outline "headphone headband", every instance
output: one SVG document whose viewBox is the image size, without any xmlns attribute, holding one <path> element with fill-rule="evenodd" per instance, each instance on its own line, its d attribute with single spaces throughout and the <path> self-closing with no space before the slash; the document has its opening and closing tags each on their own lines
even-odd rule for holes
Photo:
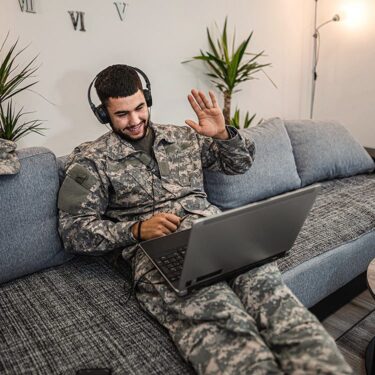
<svg viewBox="0 0 375 375">
<path fill-rule="evenodd" d="M 91 95 L 91 89 L 98 76 L 97 74 L 91 82 L 88 89 L 88 101 L 91 109 L 96 117 L 100 123 L 105 124 L 110 122 L 110 120 L 106 109 L 103 103 L 97 106 L 92 102 Z M 146 85 L 146 89 L 142 89 L 145 97 L 147 107 L 151 107 L 152 105 L 151 85 L 149 80 L 147 76 L 143 71 L 138 68 L 130 66 L 126 67 L 133 69 L 140 75 L 144 78 Z"/>
</svg>

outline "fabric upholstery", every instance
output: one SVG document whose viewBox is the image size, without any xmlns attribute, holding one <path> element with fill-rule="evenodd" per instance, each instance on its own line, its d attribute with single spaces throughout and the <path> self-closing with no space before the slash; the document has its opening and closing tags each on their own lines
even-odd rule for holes
<svg viewBox="0 0 375 375">
<path fill-rule="evenodd" d="M 241 130 L 240 133 L 244 136 L 254 140 L 256 149 L 254 162 L 252 166 L 248 171 L 241 175 L 237 175 L 229 176 L 219 172 L 204 171 L 205 183 L 205 189 L 208 195 L 209 201 L 224 210 L 236 207 L 301 187 L 301 182 L 297 172 L 290 141 L 282 120 L 278 118 L 274 118 L 264 122 L 257 126 Z"/>
<path fill-rule="evenodd" d="M 322 183 L 322 188 L 295 242 L 288 255 L 278 261 L 279 269 L 284 272 L 297 266 L 304 262 L 345 243 L 352 241 L 369 232 L 374 230 L 375 216 L 375 174 L 369 175 L 360 175 L 349 178 L 339 179 Z"/>
<path fill-rule="evenodd" d="M 30 148 L 16 152 L 21 164 L 20 172 L 16 175 L 0 176 L 0 283 L 55 265 L 60 264 L 72 257 L 64 253 L 57 229 L 57 210 L 56 203 L 59 184 L 55 156 L 48 150 L 44 148 Z"/>
<path fill-rule="evenodd" d="M 293 121 L 289 120 L 284 122 L 287 131 L 290 138 L 297 168 L 303 186 L 316 182 L 341 177 L 345 177 L 363 173 L 374 170 L 375 164 L 363 147 L 357 142 L 345 127 L 335 122 L 329 122 L 305 120 L 297 120 Z"/>
<path fill-rule="evenodd" d="M 345 242 L 333 248 L 327 249 L 327 251 L 315 257 L 306 260 L 295 267 L 288 270 L 283 273 L 283 280 L 304 305 L 309 308 L 313 306 L 340 288 L 348 283 L 367 269 L 368 265 L 375 256 L 375 229 L 371 231 L 363 234 L 352 241 Z"/>
<path fill-rule="evenodd" d="M 0 338 L 0 373 L 10 375 L 34 374 L 43 375 L 75 374 L 78 369 L 89 368 L 112 368 L 112 375 L 176 374 L 185 375 L 194 373 L 182 360 L 165 330 L 138 307 L 134 295 L 125 306 L 130 284 L 107 265 L 102 258 L 88 257 L 77 257 L 61 266 L 49 269 L 0 286 L 1 331 Z"/>
<path fill-rule="evenodd" d="M 0 313 L 1 317 L 0 342 L 0 373 L 12 375 L 33 374 L 74 374 L 77 369 L 91 367 L 111 367 L 114 374 L 192 374 L 192 369 L 183 362 L 168 335 L 155 321 L 142 311 L 133 296 L 124 306 L 130 284 L 118 273 L 110 268 L 102 258 L 86 257 L 77 257 L 67 263 L 0 285 Z M 283 272 L 283 279 L 306 306 L 311 306 L 364 271 L 369 260 L 375 256 L 374 240 L 375 184 L 375 175 L 362 175 L 353 177 L 324 182 L 322 190 L 308 218 L 289 255 L 278 263 Z M 0 212 L 5 214 L 0 216 L 0 276 L 17 277 L 52 265 L 51 259 L 61 262 L 67 259 L 61 254 L 61 244 L 57 234 L 56 198 L 59 183 L 54 156 L 47 149 L 29 149 L 20 151 L 21 169 L 19 176 L 0 176 Z M 277 123 L 263 126 L 271 132 L 279 130 Z M 259 134 L 258 146 L 266 148 Z M 286 156 L 280 154 L 276 160 Z M 276 154 L 274 146 L 271 155 Z"/>
</svg>

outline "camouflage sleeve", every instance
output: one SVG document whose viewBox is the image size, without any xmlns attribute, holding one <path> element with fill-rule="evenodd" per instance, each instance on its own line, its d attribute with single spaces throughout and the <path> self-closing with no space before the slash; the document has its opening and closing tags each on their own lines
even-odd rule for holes
<svg viewBox="0 0 375 375">
<path fill-rule="evenodd" d="M 229 175 L 242 174 L 246 172 L 251 166 L 253 162 L 255 153 L 255 145 L 253 141 L 242 136 L 237 129 L 231 126 L 226 126 L 230 136 L 229 140 L 221 140 L 213 139 L 208 137 L 198 136 L 199 141 L 201 145 L 201 156 L 203 169 L 204 168 L 211 170 L 219 170 Z"/>
<path fill-rule="evenodd" d="M 125 222 L 116 222 L 106 219 L 104 215 L 108 204 L 108 183 L 104 174 L 89 160 L 81 160 L 77 161 L 73 161 L 66 171 L 66 177 L 60 189 L 58 198 L 59 218 L 59 232 L 64 244 L 65 250 L 69 252 L 96 255 L 100 255 L 116 248 L 128 246 L 136 242 L 130 230 L 135 221 Z"/>
</svg>

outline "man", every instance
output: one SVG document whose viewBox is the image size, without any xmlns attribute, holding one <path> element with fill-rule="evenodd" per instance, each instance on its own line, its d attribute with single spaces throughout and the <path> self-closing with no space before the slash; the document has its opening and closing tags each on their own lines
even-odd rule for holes
<svg viewBox="0 0 375 375">
<path fill-rule="evenodd" d="M 123 65 L 113 65 L 100 72 L 95 81 L 95 87 L 102 104 L 93 110 L 102 122 L 109 122 L 113 130 L 95 141 L 84 143 L 71 154 L 67 163 L 67 176 L 59 193 L 60 224 L 59 229 L 67 251 L 88 254 L 121 253 L 131 263 L 134 274 L 134 283 L 138 282 L 137 297 L 141 306 L 167 328 L 182 356 L 201 374 L 267 374 L 298 373 L 347 374 L 351 372 L 331 338 L 315 318 L 296 299 L 291 292 L 281 281 L 280 273 L 275 264 L 267 265 L 239 276 L 230 283 L 222 282 L 198 290 L 183 298 L 176 295 L 166 284 L 143 253 L 137 250 L 137 242 L 165 235 L 190 227 L 194 219 L 220 212 L 218 208 L 210 204 L 203 189 L 202 168 L 216 169 L 228 174 L 244 173 L 252 164 L 255 149 L 252 141 L 245 139 L 233 128 L 225 126 L 223 116 L 214 94 L 210 91 L 208 99 L 201 91 L 193 90 L 188 99 L 199 121 L 186 120 L 187 126 L 159 125 L 151 123 L 148 108 L 152 103 L 150 88 L 144 91 L 136 69 Z"/>
</svg>

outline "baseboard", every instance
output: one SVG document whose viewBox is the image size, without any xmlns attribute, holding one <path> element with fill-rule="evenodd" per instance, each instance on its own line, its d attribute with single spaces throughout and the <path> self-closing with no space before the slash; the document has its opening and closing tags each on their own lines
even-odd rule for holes
<svg viewBox="0 0 375 375">
<path fill-rule="evenodd" d="M 349 302 L 358 295 L 363 292 L 367 288 L 366 277 L 366 272 L 364 272 L 348 283 L 309 309 L 320 321 L 324 320 L 327 317 Z"/>
</svg>

